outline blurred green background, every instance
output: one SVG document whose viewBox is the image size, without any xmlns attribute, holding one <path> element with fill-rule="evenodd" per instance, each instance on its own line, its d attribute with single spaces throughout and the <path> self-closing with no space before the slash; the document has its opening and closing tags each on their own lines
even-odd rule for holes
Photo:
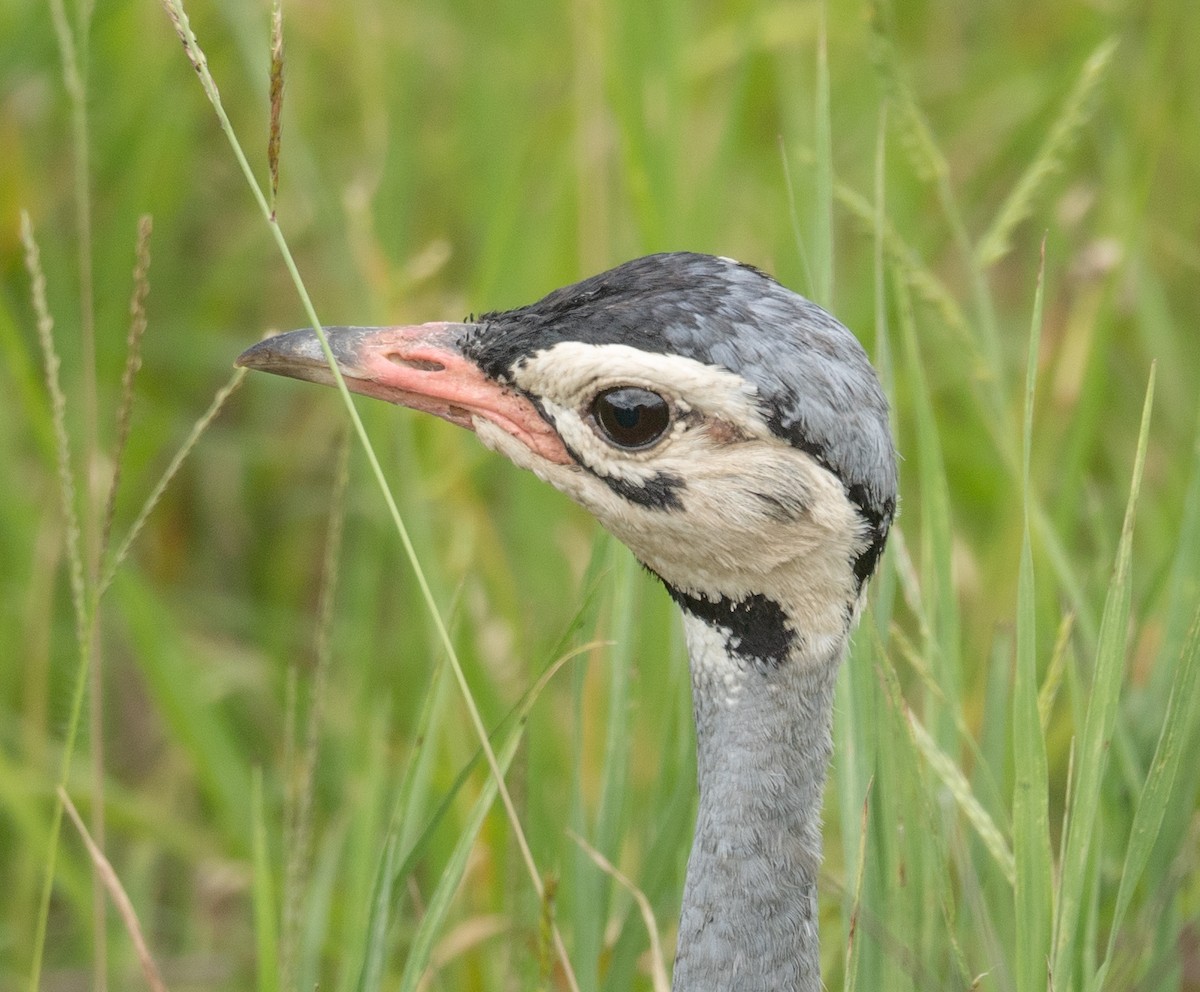
<svg viewBox="0 0 1200 992">
<path fill-rule="evenodd" d="M 1048 680 L 1050 810 L 1057 853 L 1071 742 L 1081 725 L 1152 361 L 1159 368 L 1134 551 L 1132 606 L 1114 761 L 1104 787 L 1078 975 L 1105 940 L 1137 786 L 1147 774 L 1197 592 L 1197 286 L 1200 274 L 1200 7 L 1185 1 L 843 3 L 288 0 L 279 219 L 323 322 L 419 322 L 514 306 L 640 253 L 686 248 L 756 263 L 837 313 L 885 368 L 902 457 L 902 512 L 883 580 L 887 604 L 859 636 L 863 672 L 882 664 L 1002 825 L 1012 792 L 1010 689 L 1023 504 L 1018 463 L 1026 349 L 1044 239 L 1044 317 L 1033 441 L 1032 494 L 1045 513 L 1035 536 L 1038 672 Z M 67 787 L 86 817 L 103 791 L 107 848 L 172 988 L 396 987 L 433 890 L 488 778 L 476 767 L 438 813 L 476 746 L 398 540 L 355 444 L 344 500 L 336 482 L 347 417 L 332 392 L 256 376 L 244 382 L 191 450 L 118 571 L 97 616 L 102 751 L 94 762 L 86 717 Z M 308 324 L 281 258 L 165 14 L 154 0 L 98 2 L 84 43 L 82 3 L 64 12 L 86 74 L 86 187 L 51 2 L 7 0 L 0 8 L 0 844 L 0 988 L 24 988 L 33 966 L 54 799 L 80 660 L 55 440 L 20 233 L 22 209 L 36 230 L 60 358 L 85 563 L 95 551 L 113 469 L 138 216 L 153 215 L 148 321 L 111 532 L 116 547 L 243 348 L 268 331 Z M 499 724 L 550 662 L 574 644 L 614 641 L 567 663 L 535 703 L 509 780 L 541 870 L 558 885 L 556 909 L 584 989 L 649 987 L 646 932 L 627 894 L 590 864 L 564 830 L 584 834 L 647 891 L 670 950 L 694 799 L 687 672 L 673 610 L 660 590 L 574 506 L 443 423 L 360 403 L 488 726 Z M 902 870 L 945 886 L 916 892 L 924 923 L 865 911 L 859 921 L 876 961 L 846 985 L 892 988 L 1011 988 L 1012 894 L 990 882 L 978 841 L 927 767 L 907 828 L 932 846 Z M 538 924 L 543 914 L 499 810 L 488 814 L 434 948 L 433 988 L 563 988 Z M 1106 988 L 1200 989 L 1196 786 L 1180 779 Z M 99 952 L 89 860 L 69 823 L 59 839 L 42 966 L 42 988 L 136 987 L 138 966 L 111 911 Z M 235 128 L 266 181 L 270 8 L 247 0 L 196 0 L 187 7 Z M 823 917 L 827 983 L 841 985 L 853 907 L 858 807 L 840 765 L 829 801 Z M 399 857 L 440 816 L 392 892 L 381 936 L 370 911 L 395 810 Z M 330 625 L 318 619 L 330 517 L 345 520 Z M 94 305 L 82 293 L 80 191 L 86 189 Z M 309 786 L 301 756 L 319 684 L 316 772 Z M 89 386 L 83 316 L 94 309 L 95 381 Z M 294 845 L 296 817 L 310 825 L 312 859 Z M 331 645 L 326 676 L 316 677 L 322 630 Z M 1064 612 L 1075 620 L 1053 653 Z M 255 822 L 266 839 L 255 868 Z"/>
</svg>

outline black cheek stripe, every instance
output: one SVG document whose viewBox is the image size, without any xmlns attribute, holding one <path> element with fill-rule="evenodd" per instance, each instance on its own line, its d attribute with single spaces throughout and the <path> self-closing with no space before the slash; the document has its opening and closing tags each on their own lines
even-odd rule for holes
<svg viewBox="0 0 1200 992">
<path fill-rule="evenodd" d="M 871 576 L 885 547 L 887 532 L 886 528 L 881 534 L 877 528 L 874 532 L 875 535 L 865 549 L 852 560 L 852 567 L 859 589 Z"/>
<path fill-rule="evenodd" d="M 732 653 L 770 669 L 778 669 L 789 657 L 797 634 L 789 627 L 787 615 L 778 602 L 762 594 L 752 594 L 738 601 L 724 596 L 714 600 L 684 592 L 664 582 L 668 593 L 681 609 L 711 626 L 719 627 L 729 631 L 728 646 Z"/>
<path fill-rule="evenodd" d="M 847 485 L 843 480 L 843 486 L 847 497 L 871 527 L 871 541 L 850 563 L 860 589 L 871 576 L 883 552 L 895 509 L 895 498 L 885 498 L 881 503 L 866 485 L 860 482 Z M 841 480 L 841 473 L 830 465 L 824 446 L 810 440 L 803 432 L 799 424 L 786 427 L 780 414 L 774 413 L 768 420 L 768 426 L 771 431 L 811 457 L 821 466 Z"/>
<path fill-rule="evenodd" d="M 678 493 L 687 489 L 685 481 L 680 477 L 671 473 L 659 472 L 643 481 L 634 482 L 618 477 L 598 474 L 564 439 L 563 444 L 568 453 L 576 463 L 606 485 L 619 496 L 648 509 L 663 511 L 683 511 L 684 505 Z M 552 423 L 546 416 L 540 402 L 535 399 L 535 404 L 545 419 Z"/>
<path fill-rule="evenodd" d="M 876 504 L 871 500 L 865 487 L 861 485 L 851 485 L 847 492 L 849 498 L 859 509 L 871 527 L 871 540 L 864 550 L 853 560 L 852 566 L 860 589 L 873 573 L 880 557 L 883 552 L 895 510 L 895 499 L 886 500 L 881 508 L 876 508 Z"/>
<path fill-rule="evenodd" d="M 617 477 L 596 475 L 600 480 L 621 497 L 647 508 L 662 511 L 680 511 L 685 509 L 678 492 L 687 488 L 683 479 L 672 474 L 660 472 L 642 482 L 633 482 Z"/>
</svg>

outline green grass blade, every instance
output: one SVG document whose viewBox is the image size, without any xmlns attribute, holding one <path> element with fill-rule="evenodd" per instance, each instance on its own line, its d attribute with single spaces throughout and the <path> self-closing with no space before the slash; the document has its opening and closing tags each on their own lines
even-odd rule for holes
<svg viewBox="0 0 1200 992">
<path fill-rule="evenodd" d="M 929 976 L 923 975 L 927 934 L 937 914 L 942 885 L 932 876 L 940 869 L 936 851 L 931 847 L 936 831 L 921 829 L 918 825 L 948 822 L 937 810 L 925 768 L 928 763 L 921 750 L 901 689 L 898 674 L 886 655 L 881 657 L 878 672 L 881 677 L 885 728 L 880 729 L 879 768 L 874 791 L 879 800 L 873 804 L 869 836 L 876 841 L 877 876 L 871 881 L 875 890 L 860 912 L 860 930 L 870 920 L 874 948 L 863 947 L 859 980 L 861 987 L 907 992 L 925 988 Z M 897 822 L 906 825 L 897 831 Z"/>
<path fill-rule="evenodd" d="M 625 875 L 598 851 L 573 832 L 569 835 L 589 856 L 598 867 L 615 881 L 633 898 L 647 932 L 650 948 L 649 952 L 651 960 L 649 964 L 654 992 L 670 992 L 670 983 L 667 977 L 664 956 L 659 940 L 657 922 L 651 905 L 645 894 Z"/>
<path fill-rule="evenodd" d="M 889 269 L 887 262 L 887 238 L 889 226 L 887 210 L 887 113 L 885 105 L 880 107 L 876 129 L 871 236 L 873 245 L 872 280 L 874 307 L 874 359 L 884 391 L 893 409 L 896 403 L 896 389 L 887 308 L 887 288 Z M 895 425 L 892 429 L 894 444 Z"/>
<path fill-rule="evenodd" d="M 935 271 L 923 263 L 918 253 L 885 216 L 881 223 L 871 202 L 850 186 L 840 182 L 835 184 L 834 192 L 840 206 L 866 231 L 876 236 L 882 230 L 883 248 L 892 269 L 916 299 L 931 307 L 966 350 L 955 362 L 970 376 L 988 385 L 994 395 L 981 396 L 978 389 L 972 392 L 972 398 L 985 412 L 985 425 L 998 452 L 1015 475 L 1019 467 L 1015 448 L 1011 445 L 1006 419 L 994 412 L 1004 403 L 994 392 L 997 378 L 996 367 L 990 364 L 979 345 L 967 315 L 950 288 Z M 1088 609 L 1089 599 L 1068 549 L 1049 522 L 1048 515 L 1039 504 L 1033 508 L 1032 529 L 1068 599 L 1088 643 L 1094 643 L 1096 631 Z"/>
<path fill-rule="evenodd" d="M 637 879 L 641 889 L 651 901 L 660 906 L 677 904 L 678 894 L 673 868 L 681 850 L 685 850 L 694 825 L 694 783 L 681 775 L 672 790 L 656 809 L 654 833 L 643 860 L 643 870 Z M 638 916 L 630 912 L 606 962 L 608 966 L 602 988 L 607 992 L 625 992 L 634 986 L 634 976 L 642 971 L 640 960 L 647 946 L 643 925 Z"/>
<path fill-rule="evenodd" d="M 1053 868 L 1050 841 L 1048 800 L 1049 774 L 1038 699 L 1035 584 L 1030 533 L 1030 508 L 1033 502 L 1030 475 L 1037 368 L 1042 321 L 1044 256 L 1036 290 L 1029 340 L 1024 409 L 1023 446 L 1023 480 L 1024 524 L 1017 586 L 1016 657 L 1012 717 L 1013 802 L 1013 840 L 1016 869 L 1015 890 L 1016 945 L 1015 950 L 1016 992 L 1035 992 L 1045 988 L 1052 915 Z"/>
<path fill-rule="evenodd" d="M 1070 652 L 1071 637 L 1075 622 L 1075 614 L 1067 612 L 1061 617 L 1050 659 L 1038 696 L 1038 707 L 1043 736 L 1049 726 L 1052 709 L 1063 681 Z"/>
<path fill-rule="evenodd" d="M 278 910 L 275 897 L 274 870 L 268 844 L 265 820 L 262 771 L 256 767 L 251 776 L 251 803 L 254 875 L 253 884 L 253 909 L 257 958 L 257 992 L 279 992 L 279 973 Z"/>
<path fill-rule="evenodd" d="M 868 827 L 869 822 L 870 786 L 869 782 L 866 797 L 862 806 L 859 832 L 859 841 L 852 893 L 852 901 L 848 917 L 845 959 L 844 992 L 856 992 L 858 979 L 861 941 L 856 940 L 856 925 L 862 905 L 864 870 L 869 832 Z"/>
<path fill-rule="evenodd" d="M 473 756 L 461 769 L 451 784 L 441 794 L 438 804 L 428 818 L 421 833 L 406 847 L 400 846 L 412 828 L 407 822 L 400 821 L 396 823 L 395 835 L 398 839 L 397 850 L 403 852 L 404 857 L 395 868 L 394 872 L 398 879 L 404 879 L 413 871 L 420 860 L 426 853 L 431 843 L 439 835 L 439 828 L 447 819 L 459 794 L 483 757 L 481 750 L 476 750 Z"/>
<path fill-rule="evenodd" d="M 1092 842 L 1102 816 L 1098 815 L 1100 790 L 1108 755 L 1124 668 L 1131 595 L 1131 567 L 1134 522 L 1148 442 L 1156 370 L 1152 367 L 1145 398 L 1131 485 L 1114 568 L 1105 601 L 1090 695 L 1088 701 L 1082 737 L 1078 741 L 1075 770 L 1075 785 L 1067 807 L 1071 824 L 1065 841 L 1052 961 L 1052 975 L 1057 988 L 1068 988 L 1077 970 L 1076 954 L 1082 944 L 1080 929 L 1084 903 L 1095 886 L 1096 861 Z"/>
<path fill-rule="evenodd" d="M 337 988 L 336 983 L 321 984 L 320 967 L 329 929 L 339 875 L 340 862 L 345 848 L 346 833 L 343 828 L 337 827 L 328 831 L 316 854 L 303 896 L 302 925 L 296 964 L 296 984 L 282 992 L 301 992 L 323 988 Z"/>
<path fill-rule="evenodd" d="M 437 833 L 437 828 L 450 811 L 456 796 L 485 755 L 481 747 L 460 770 L 454 781 L 444 792 L 436 809 L 430 816 L 421 833 L 409 846 L 405 846 L 415 829 L 410 821 L 416 821 L 421 806 L 411 798 L 412 792 L 408 783 L 416 775 L 411 769 L 423 762 L 414 761 L 401 788 L 402 802 L 398 800 L 392 822 L 394 834 L 402 840 L 397 849 L 404 852 L 404 859 L 396 870 L 398 878 L 405 878 L 424 854 L 430 842 Z M 597 647 L 597 642 L 588 642 L 558 657 L 542 674 L 513 707 L 492 736 L 496 738 L 511 722 L 516 721 L 507 732 L 511 734 L 523 726 L 537 698 L 556 672 L 568 661 Z M 440 708 L 440 703 L 430 703 L 425 708 L 424 713 Z M 442 691 L 439 686 L 434 691 L 439 697 Z M 429 727 L 423 718 L 420 726 Z M 422 754 L 429 748 L 422 746 Z"/>
<path fill-rule="evenodd" d="M 1168 806 L 1178 798 L 1174 789 L 1185 748 L 1200 711 L 1200 611 L 1197 611 L 1175 674 L 1162 727 L 1149 772 L 1138 799 L 1114 907 L 1104 960 L 1092 988 L 1103 989 L 1105 977 L 1114 958 L 1123 920 L 1151 854 Z"/>
<path fill-rule="evenodd" d="M 495 776 L 488 776 L 462 827 L 451 856 L 442 870 L 441 876 L 414 937 L 399 985 L 400 992 L 415 992 L 428 965 L 435 942 L 441 934 L 442 928 L 466 869 L 468 859 L 484 820 L 496 797 L 498 789 Z M 523 715 L 510 731 L 507 739 L 495 753 L 501 771 L 507 771 L 524 733 L 525 719 Z M 377 986 L 360 986 L 360 992 L 372 992 Z"/>
<path fill-rule="evenodd" d="M 597 851 L 611 861 L 618 859 L 628 804 L 631 734 L 630 678 L 636 630 L 637 594 L 644 580 L 636 560 L 625 548 L 610 540 L 606 542 L 609 561 L 615 560 L 612 572 L 612 633 L 614 644 L 608 653 L 607 723 L 603 738 L 604 748 L 600 774 L 600 796 L 596 811 L 593 843 Z M 582 989 L 595 988 L 601 973 L 611 882 L 583 849 L 576 845 L 575 858 L 574 927 L 576 938 L 574 960 Z"/>
<path fill-rule="evenodd" d="M 224 706 L 219 705 L 210 685 L 200 680 L 184 644 L 179 642 L 177 629 L 160 623 L 167 610 L 152 590 L 131 575 L 117 583 L 114 607 L 123 622 L 150 696 L 197 778 L 203 792 L 230 843 L 246 848 L 245 829 L 251 814 L 247 807 L 250 785 L 249 774 L 239 749 L 237 729 Z"/>
<path fill-rule="evenodd" d="M 957 745 L 956 717 L 960 710 L 961 675 L 959 610 L 952 573 L 952 539 L 954 531 L 942 438 L 925 369 L 925 360 L 920 347 L 910 295 L 897 278 L 897 299 L 910 380 L 913 388 L 917 435 L 916 467 L 920 493 L 921 541 L 919 569 L 924 611 L 922 626 L 924 653 L 939 692 L 928 694 L 924 716 L 940 749 L 952 755 Z"/>
<path fill-rule="evenodd" d="M 822 0 L 819 4 L 818 33 L 816 44 L 817 64 L 816 68 L 815 105 L 814 242 L 812 256 L 814 268 L 814 284 L 812 288 L 815 301 L 826 308 L 834 305 L 834 274 L 833 177 L 833 144 L 827 32 L 827 3 Z"/>
<path fill-rule="evenodd" d="M 390 928 L 394 884 L 397 877 L 395 861 L 397 854 L 397 837 L 392 833 L 385 843 L 375 878 L 365 936 L 362 964 L 356 988 L 358 992 L 377 992 L 382 986 L 385 969 L 388 932 Z"/>
<path fill-rule="evenodd" d="M 431 744 L 440 732 L 446 708 L 446 697 L 449 684 L 448 666 L 441 664 L 434 671 L 414 728 L 414 742 L 393 807 L 391 828 L 398 838 L 398 851 L 404 852 L 406 859 L 414 856 L 423 843 L 416 836 L 422 810 L 426 809 L 434 770 L 434 749 Z M 447 806 L 465 780 L 467 774 L 481 756 L 479 751 L 444 795 L 443 806 Z M 441 818 L 440 811 L 426 827 L 426 835 Z"/>
<path fill-rule="evenodd" d="M 1200 417 L 1196 417 L 1191 444 L 1189 483 L 1183 498 L 1174 559 L 1167 582 L 1169 596 L 1165 613 L 1163 643 L 1164 650 L 1173 653 L 1181 648 L 1187 635 L 1191 614 L 1191 607 L 1200 597 Z"/>
<path fill-rule="evenodd" d="M 405 990 L 417 988 L 428 962 L 434 943 L 440 934 L 459 882 L 466 867 L 466 861 L 485 816 L 499 791 L 493 774 L 488 777 L 460 832 L 459 838 L 413 939 L 400 987 Z M 485 754 L 481 747 L 458 777 L 424 831 L 406 854 L 403 863 L 396 865 L 396 830 L 391 833 L 389 843 L 390 850 L 379 868 L 390 875 L 386 883 L 377 875 L 373 903 L 373 924 L 369 927 L 366 959 L 372 963 L 381 952 L 382 942 L 386 932 L 387 907 L 383 905 L 385 887 L 389 895 L 397 880 L 406 877 L 415 865 L 461 786 Z M 561 656 L 550 665 L 520 699 L 506 721 L 509 725 L 496 756 L 503 771 L 507 771 L 525 731 L 529 714 L 538 697 L 559 669 L 570 659 L 595 647 L 595 643 L 589 643 Z M 369 971 L 373 976 L 377 966 L 365 964 L 358 992 L 371 992 L 377 985 L 363 984 Z"/>
<path fill-rule="evenodd" d="M 858 975 L 862 941 L 855 940 L 855 925 L 863 903 L 863 880 L 866 874 L 867 842 L 871 789 L 876 768 L 880 725 L 874 717 L 878 705 L 879 689 L 875 668 L 876 635 L 886 630 L 888 621 L 880 615 L 890 612 L 891 601 L 885 594 L 893 589 L 895 573 L 890 554 L 884 558 L 874 582 L 875 608 L 854 640 L 835 687 L 834 757 L 830 774 L 836 790 L 844 872 L 856 881 L 843 900 L 843 942 L 846 949 L 844 987 L 852 990 Z M 875 360 L 886 395 L 894 404 L 895 394 L 887 310 L 888 267 L 885 252 L 886 200 L 886 114 L 881 111 L 876 134 L 874 208 L 874 281 Z"/>
</svg>

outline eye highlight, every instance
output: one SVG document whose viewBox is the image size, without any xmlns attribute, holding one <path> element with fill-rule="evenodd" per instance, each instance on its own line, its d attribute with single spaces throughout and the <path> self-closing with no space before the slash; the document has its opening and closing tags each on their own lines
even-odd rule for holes
<svg viewBox="0 0 1200 992">
<path fill-rule="evenodd" d="M 669 405 L 659 394 L 637 387 L 617 387 L 600 392 L 592 401 L 591 414 L 603 437 L 618 448 L 637 449 L 649 447 L 661 438 L 670 424 L 671 417 Z"/>
</svg>

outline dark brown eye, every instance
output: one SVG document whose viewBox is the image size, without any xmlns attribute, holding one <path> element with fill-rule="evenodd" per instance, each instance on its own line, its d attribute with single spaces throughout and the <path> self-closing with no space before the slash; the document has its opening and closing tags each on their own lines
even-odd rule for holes
<svg viewBox="0 0 1200 992">
<path fill-rule="evenodd" d="M 592 402 L 592 414 L 601 431 L 608 441 L 621 448 L 634 449 L 650 446 L 664 434 L 670 423 L 670 410 L 666 401 L 656 393 L 636 387 L 619 387 L 599 393 Z"/>
</svg>

